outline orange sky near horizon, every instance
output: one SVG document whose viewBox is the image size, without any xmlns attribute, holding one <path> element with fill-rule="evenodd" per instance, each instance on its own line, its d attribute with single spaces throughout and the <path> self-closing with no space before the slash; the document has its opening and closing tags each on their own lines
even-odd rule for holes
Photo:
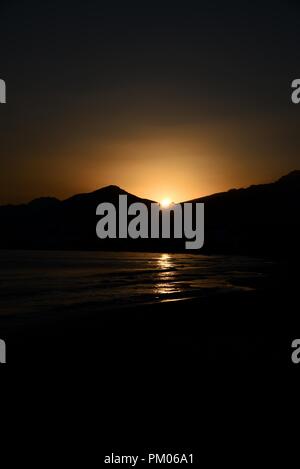
<svg viewBox="0 0 300 469">
<path fill-rule="evenodd" d="M 107 185 L 116 185 L 135 195 L 157 201 L 168 197 L 175 203 L 235 188 L 270 182 L 296 168 L 293 158 L 282 159 L 283 148 L 279 145 L 274 146 L 270 137 L 277 125 L 274 118 L 269 130 L 267 126 L 261 127 L 259 122 L 249 122 L 242 124 L 238 122 L 209 122 L 196 126 L 183 125 L 159 129 L 144 128 L 135 133 L 129 132 L 100 139 L 94 135 L 86 137 L 79 136 L 68 142 L 62 142 L 59 150 L 50 144 L 45 148 L 36 149 L 36 153 L 31 155 L 30 160 L 25 157 L 19 164 L 18 172 L 14 176 L 14 194 L 8 177 L 3 179 L 0 204 L 27 202 L 39 196 L 54 196 L 62 200 L 77 193 L 91 192 Z"/>
</svg>

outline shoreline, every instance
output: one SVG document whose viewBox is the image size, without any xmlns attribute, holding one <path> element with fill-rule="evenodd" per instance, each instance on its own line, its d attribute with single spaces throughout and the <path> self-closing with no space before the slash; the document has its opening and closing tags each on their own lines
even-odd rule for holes
<svg viewBox="0 0 300 469">
<path fill-rule="evenodd" d="M 132 307 L 111 311 L 102 312 L 97 304 L 93 311 L 82 308 L 75 315 L 65 314 L 61 317 L 35 318 L 38 320 L 17 324 L 12 322 L 1 328 L 1 338 L 6 340 L 8 348 L 8 359 L 13 363 L 26 363 L 30 365 L 49 364 L 56 362 L 67 363 L 71 355 L 80 347 L 80 362 L 89 364 L 101 363 L 105 366 L 134 357 L 139 363 L 151 359 L 155 363 L 169 359 L 171 366 L 176 366 L 176 360 L 193 362 L 197 366 L 198 360 L 208 363 L 218 362 L 223 352 L 231 358 L 226 366 L 236 366 L 244 362 L 245 366 L 257 365 L 260 357 L 264 366 L 264 357 L 273 356 L 275 365 L 286 361 L 289 349 L 283 349 L 281 354 L 268 346 L 270 336 L 282 336 L 282 321 L 274 319 L 270 327 L 270 315 L 265 308 L 264 315 L 260 314 L 260 309 L 271 305 L 269 296 L 251 292 L 239 294 L 233 293 L 205 299 L 190 299 L 176 303 L 172 302 Z M 273 306 L 278 305 L 279 298 L 274 299 Z M 245 349 L 243 343 L 250 344 Z M 284 338 L 284 344 L 289 342 Z M 227 350 L 222 350 L 222 344 Z"/>
</svg>

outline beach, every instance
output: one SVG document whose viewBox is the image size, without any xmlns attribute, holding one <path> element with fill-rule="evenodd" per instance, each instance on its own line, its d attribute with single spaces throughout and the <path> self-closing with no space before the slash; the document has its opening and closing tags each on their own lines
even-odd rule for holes
<svg viewBox="0 0 300 469">
<path fill-rule="evenodd" d="M 287 310 L 287 300 L 295 291 L 291 281 L 292 273 L 278 261 L 243 257 L 217 256 L 197 256 L 186 254 L 136 253 L 117 253 L 46 251 L 1 251 L 1 300 L 2 307 L 0 319 L 1 333 L 8 345 L 8 356 L 11 362 L 32 364 L 76 362 L 104 364 L 145 360 L 154 362 L 182 363 L 213 364 L 218 368 L 249 366 L 269 367 L 288 364 L 289 354 L 289 335 L 282 337 L 285 320 L 292 317 Z M 278 314 L 281 308 L 285 315 Z"/>
</svg>

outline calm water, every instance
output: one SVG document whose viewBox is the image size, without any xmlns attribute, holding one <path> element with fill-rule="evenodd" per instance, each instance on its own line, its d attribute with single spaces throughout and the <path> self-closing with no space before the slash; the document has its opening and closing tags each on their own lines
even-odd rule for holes
<svg viewBox="0 0 300 469">
<path fill-rule="evenodd" d="M 242 257 L 216 256 L 206 256 L 182 254 L 124 253 L 80 252 L 0 251 L 0 302 L 1 314 L 26 313 L 43 313 L 55 311 L 63 307 L 80 308 L 80 305 L 97 305 L 99 309 L 111 309 L 152 302 L 178 301 L 188 298 L 211 295 L 226 290 L 255 289 L 264 281 L 269 267 L 268 262 Z"/>
</svg>

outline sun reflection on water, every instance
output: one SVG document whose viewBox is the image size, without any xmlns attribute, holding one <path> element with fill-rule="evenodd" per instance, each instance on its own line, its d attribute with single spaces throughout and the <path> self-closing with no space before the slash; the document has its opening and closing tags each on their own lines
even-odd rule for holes
<svg viewBox="0 0 300 469">
<path fill-rule="evenodd" d="M 157 295 L 165 295 L 177 293 L 181 291 L 176 281 L 177 277 L 177 272 L 175 267 L 175 263 L 170 254 L 165 253 L 160 255 L 160 256 L 157 260 L 157 277 L 154 288 Z"/>
</svg>

